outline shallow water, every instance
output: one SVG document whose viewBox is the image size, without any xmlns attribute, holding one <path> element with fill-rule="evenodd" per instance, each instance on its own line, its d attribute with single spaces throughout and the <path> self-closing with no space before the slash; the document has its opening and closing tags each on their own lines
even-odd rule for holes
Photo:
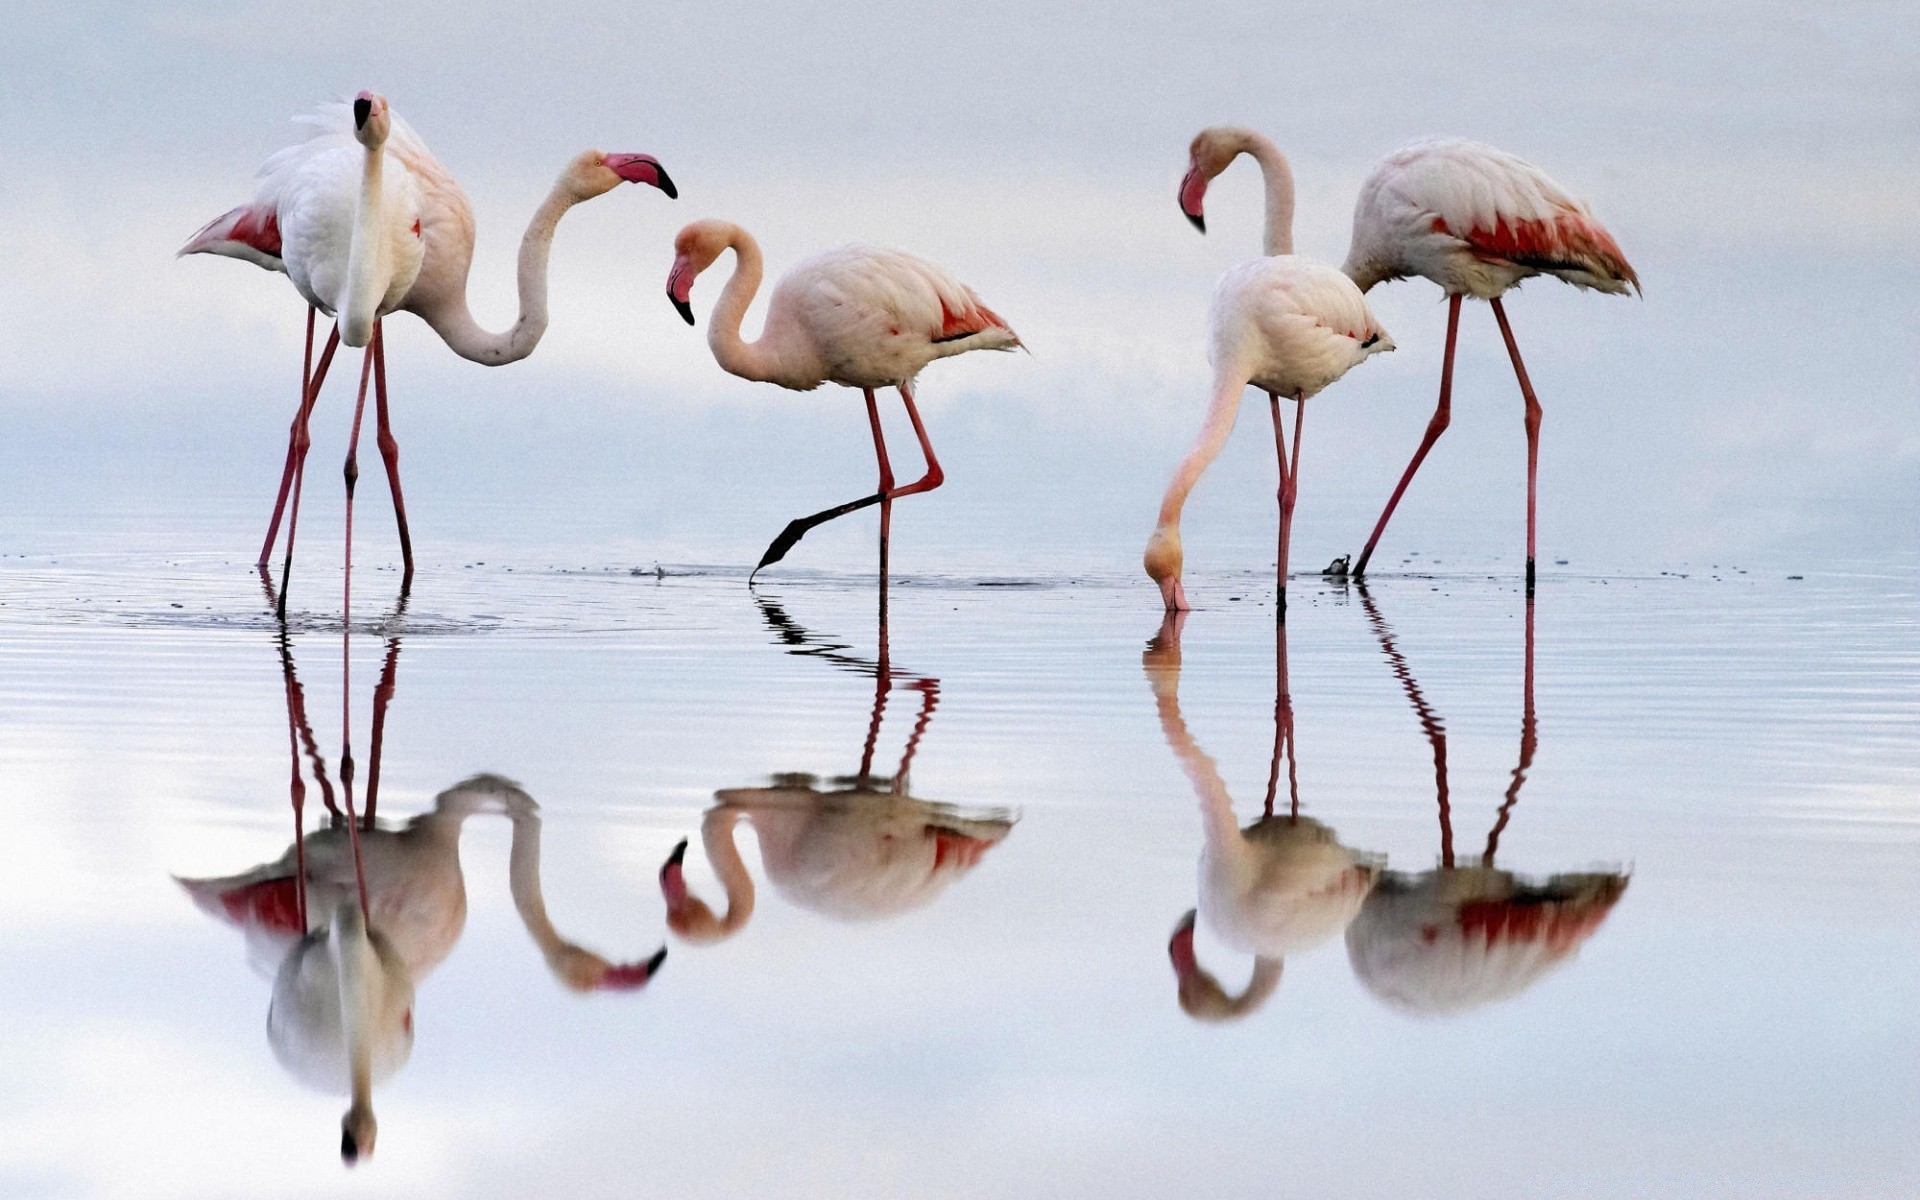
<svg viewBox="0 0 1920 1200">
<path fill-rule="evenodd" d="M 1256 572 L 1193 575 L 1196 613 L 1164 629 L 1149 584 L 1125 574 L 900 577 L 881 646 L 869 579 L 792 567 L 749 592 L 735 568 L 542 563 L 507 551 L 428 566 L 403 607 L 391 571 L 360 570 L 347 683 L 358 805 L 366 805 L 379 696 L 378 820 L 394 828 L 481 771 L 517 780 L 539 811 L 481 807 L 421 876 L 464 871 L 467 920 L 416 980 L 412 1058 L 377 1089 L 378 1154 L 347 1176 L 337 1156 L 343 1098 L 309 1091 L 280 1066 L 265 1026 L 281 944 L 199 909 L 174 879 L 231 875 L 280 858 L 294 836 L 289 774 L 301 773 L 307 832 L 327 826 L 324 791 L 341 805 L 342 639 L 335 574 L 302 575 L 284 642 L 253 571 L 214 553 L 159 558 L 105 546 L 0 559 L 0 1048 L 0 1193 L 11 1196 L 518 1195 L 806 1195 L 1887 1196 L 1920 1191 L 1920 970 L 1913 952 L 1920 919 L 1920 616 L 1908 571 L 1549 573 L 1530 617 L 1509 568 L 1385 574 L 1367 588 L 1296 579 L 1281 684 L 1269 581 Z M 644 989 L 575 993 L 530 936 L 524 867 L 529 832 L 550 936 L 627 964 L 670 950 Z M 1218 859 L 1279 846 L 1263 936 L 1224 888 L 1205 898 L 1199 862 L 1211 828 Z M 703 941 L 669 932 L 658 870 L 684 838 L 686 886 L 713 908 Z M 730 926 L 714 862 L 732 836 L 755 887 L 751 916 Z M 600 960 L 548 944 L 549 958 L 595 977 Z M 1302 900 L 1303 878 L 1348 892 Z M 1199 904 L 1190 957 L 1176 931 Z M 1285 965 L 1254 963 L 1265 935 Z"/>
</svg>

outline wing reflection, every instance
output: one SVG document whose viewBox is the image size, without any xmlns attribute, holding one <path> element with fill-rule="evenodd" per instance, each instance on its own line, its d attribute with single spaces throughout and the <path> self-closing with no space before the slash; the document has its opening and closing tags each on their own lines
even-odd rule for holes
<svg viewBox="0 0 1920 1200">
<path fill-rule="evenodd" d="M 858 768 L 853 775 L 823 779 L 803 772 L 776 776 L 769 787 L 720 789 L 701 826 L 703 847 L 725 893 L 725 912 L 719 914 L 689 889 L 683 873 L 684 840 L 663 867 L 660 875 L 671 930 L 690 943 L 711 943 L 727 939 L 746 925 L 756 905 L 756 886 L 736 842 L 739 825 L 750 825 L 757 835 L 766 878 L 787 901 L 801 908 L 844 921 L 885 919 L 928 905 L 1011 832 L 1017 815 L 1004 809 L 967 810 L 910 796 L 909 769 L 939 701 L 939 679 L 896 671 L 891 665 L 884 622 L 880 628 L 878 658 L 870 660 L 851 653 L 848 645 L 816 637 L 791 619 L 774 600 L 755 595 L 767 623 L 791 653 L 817 657 L 875 680 L 875 696 Z M 896 689 L 918 697 L 918 705 L 897 766 L 891 775 L 876 774 L 874 762 L 889 702 Z"/>
<path fill-rule="evenodd" d="M 1169 944 L 1181 1008 L 1196 1020 L 1233 1020 L 1259 1009 L 1279 985 L 1285 957 L 1308 951 L 1334 938 L 1355 919 L 1378 874 L 1373 858 L 1340 844 L 1332 828 L 1300 813 L 1292 702 L 1288 685 L 1286 624 L 1277 625 L 1274 747 L 1264 808 L 1260 818 L 1242 829 L 1216 763 L 1197 745 L 1182 716 L 1178 692 L 1181 668 L 1180 635 L 1187 613 L 1170 611 L 1142 657 L 1165 738 L 1193 784 L 1200 807 L 1205 841 L 1200 863 L 1198 906 L 1182 919 Z M 1230 993 L 1197 961 L 1193 943 L 1196 915 L 1222 942 L 1256 958 L 1250 981 L 1238 995 Z M 1289 795 L 1284 811 L 1275 812 L 1283 758 Z"/>
<path fill-rule="evenodd" d="M 1566 873 L 1532 880 L 1494 866 L 1498 842 L 1515 808 L 1538 744 L 1534 700 L 1534 605 L 1526 604 L 1523 718 L 1518 762 L 1479 861 L 1464 866 L 1456 863 L 1447 776 L 1445 725 L 1427 702 L 1366 587 L 1358 589 L 1367 617 L 1433 748 L 1441 844 L 1439 867 L 1424 873 L 1385 872 L 1345 935 L 1350 962 L 1362 985 L 1385 1004 L 1413 1015 L 1445 1017 L 1518 995 L 1571 958 L 1604 921 L 1627 886 L 1628 876 L 1613 872 Z"/>
<path fill-rule="evenodd" d="M 537 803 L 518 785 L 497 775 L 479 774 L 438 794 L 431 809 L 398 824 L 378 824 L 374 817 L 387 708 L 394 693 L 401 638 L 390 636 L 375 698 L 366 813 L 354 812 L 350 748 L 343 751 L 338 790 L 316 745 L 288 633 L 282 628 L 277 637 L 288 714 L 294 840 L 278 859 L 230 876 L 177 880 L 202 911 L 243 933 L 251 964 L 273 982 L 267 1035 L 278 1062 L 300 1082 L 321 1092 L 350 1094 L 352 1104 L 343 1120 L 342 1156 L 349 1164 L 373 1151 L 376 1132 L 371 1090 L 405 1065 L 412 1051 L 414 987 L 447 957 L 464 928 L 468 904 L 458 851 L 463 822 L 479 812 L 503 815 L 512 823 L 508 884 L 516 910 L 556 979 L 574 992 L 632 990 L 642 986 L 665 959 L 664 947 L 649 960 L 620 966 L 560 936 L 547 914 L 540 879 L 540 817 Z M 327 824 L 309 834 L 304 827 L 303 754 L 320 791 Z"/>
</svg>

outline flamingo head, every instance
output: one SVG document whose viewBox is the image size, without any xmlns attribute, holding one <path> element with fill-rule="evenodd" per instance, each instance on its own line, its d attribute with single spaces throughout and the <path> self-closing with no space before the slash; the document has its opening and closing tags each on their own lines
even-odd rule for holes
<svg viewBox="0 0 1920 1200">
<path fill-rule="evenodd" d="M 677 198 L 677 188 L 658 160 L 649 155 L 632 153 L 604 153 L 590 149 L 576 157 L 563 172 L 562 183 L 578 200 L 587 200 L 609 192 L 624 182 L 640 183 L 658 188 L 670 198 Z"/>
<path fill-rule="evenodd" d="M 733 227 L 719 221 L 703 220 L 686 225 L 675 238 L 675 259 L 667 283 L 667 294 L 676 309 L 690 326 L 696 322 L 690 304 L 691 290 L 694 280 L 716 260 L 732 241 Z"/>
<path fill-rule="evenodd" d="M 1178 1003 L 1184 1012 L 1197 1021 L 1221 1023 L 1239 1019 L 1258 1009 L 1278 986 L 1284 964 L 1278 958 L 1259 958 L 1247 987 L 1237 996 L 1228 993 L 1213 975 L 1199 964 L 1194 949 L 1196 912 L 1190 909 L 1177 925 L 1168 945 L 1169 957 L 1176 976 Z"/>
<path fill-rule="evenodd" d="M 1248 131 L 1234 126 L 1215 126 L 1202 130 L 1190 144 L 1190 164 L 1180 186 L 1178 197 L 1181 209 L 1189 220 L 1200 232 L 1205 233 L 1204 198 L 1209 182 L 1223 172 L 1236 156 L 1246 150 Z"/>
<path fill-rule="evenodd" d="M 733 932 L 712 910 L 707 904 L 689 891 L 684 878 L 683 863 L 688 843 L 683 838 L 659 871 L 660 885 L 667 907 L 667 923 L 671 931 L 684 940 L 697 944 L 713 943 L 723 940 Z"/>
<path fill-rule="evenodd" d="M 1150 538 L 1143 557 L 1143 565 L 1147 574 L 1160 586 L 1166 611 L 1170 613 L 1189 610 L 1190 606 L 1185 597 L 1181 579 L 1183 567 L 1183 550 L 1178 527 L 1173 525 L 1163 525 L 1155 530 Z"/>
<path fill-rule="evenodd" d="M 369 91 L 361 91 L 352 102 L 356 141 L 371 149 L 383 146 L 387 140 L 391 129 L 391 116 L 388 102 L 385 97 Z"/>
<path fill-rule="evenodd" d="M 365 1106 L 356 1104 L 342 1118 L 341 1158 L 346 1166 L 354 1166 L 363 1157 L 371 1157 L 374 1151 L 377 1134 L 377 1121 L 370 1105 Z"/>
</svg>

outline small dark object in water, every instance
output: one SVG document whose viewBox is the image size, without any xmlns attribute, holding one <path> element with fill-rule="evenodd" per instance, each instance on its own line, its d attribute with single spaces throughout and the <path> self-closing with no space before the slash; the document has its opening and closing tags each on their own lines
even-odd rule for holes
<svg viewBox="0 0 1920 1200">
<path fill-rule="evenodd" d="M 1797 574 L 1787 575 L 1787 580 L 1803 580 L 1805 576 Z"/>
<path fill-rule="evenodd" d="M 1322 576 L 1340 579 L 1348 578 L 1350 563 L 1350 555 L 1342 555 L 1337 557 L 1321 572 Z"/>
</svg>

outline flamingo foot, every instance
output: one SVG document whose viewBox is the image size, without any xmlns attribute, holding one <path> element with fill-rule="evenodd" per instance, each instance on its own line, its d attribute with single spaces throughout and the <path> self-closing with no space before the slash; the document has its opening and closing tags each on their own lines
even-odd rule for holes
<svg viewBox="0 0 1920 1200">
<path fill-rule="evenodd" d="M 779 561 L 814 527 L 836 518 L 880 502 L 889 497 L 887 492 L 879 492 L 791 521 L 773 541 L 748 577 L 750 585 L 759 570 Z"/>
</svg>

